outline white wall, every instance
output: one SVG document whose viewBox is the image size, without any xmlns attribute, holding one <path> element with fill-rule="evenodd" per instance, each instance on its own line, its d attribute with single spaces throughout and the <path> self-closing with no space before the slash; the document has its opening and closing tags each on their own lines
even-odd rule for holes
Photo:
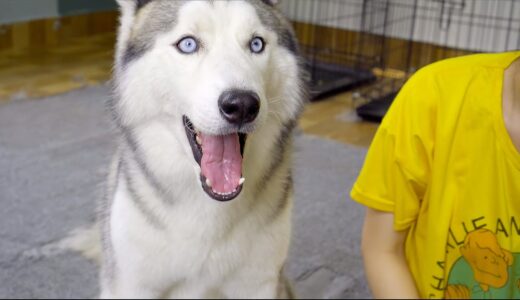
<svg viewBox="0 0 520 300">
<path fill-rule="evenodd" d="M 520 49 L 520 0 L 417 0 L 416 18 L 413 18 L 414 6 L 414 0 L 388 0 L 387 28 L 382 26 L 385 19 L 385 0 L 282 0 L 280 5 L 282 10 L 293 20 L 358 31 L 362 28 L 363 3 L 365 3 L 365 29 L 370 24 L 374 25 L 368 31 L 380 34 L 384 34 L 388 36 L 419 41 L 456 48 L 478 51 L 500 51 Z M 415 26 L 412 34 L 411 30 L 413 21 Z"/>
<path fill-rule="evenodd" d="M 30 20 L 54 17 L 58 16 L 58 0 L 0 0 L 0 24 L 5 24 Z"/>
</svg>

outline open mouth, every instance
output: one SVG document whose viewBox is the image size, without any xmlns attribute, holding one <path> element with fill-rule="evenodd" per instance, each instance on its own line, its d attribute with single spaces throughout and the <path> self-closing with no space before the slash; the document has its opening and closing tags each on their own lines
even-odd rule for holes
<svg viewBox="0 0 520 300">
<path fill-rule="evenodd" d="M 187 136 L 196 162 L 200 165 L 201 169 L 200 179 L 203 190 L 212 198 L 218 201 L 229 201 L 234 199 L 241 193 L 244 182 L 242 175 L 242 163 L 243 153 L 247 135 L 242 133 L 234 133 L 220 136 L 208 135 L 196 130 L 188 117 L 183 116 L 183 121 Z"/>
</svg>

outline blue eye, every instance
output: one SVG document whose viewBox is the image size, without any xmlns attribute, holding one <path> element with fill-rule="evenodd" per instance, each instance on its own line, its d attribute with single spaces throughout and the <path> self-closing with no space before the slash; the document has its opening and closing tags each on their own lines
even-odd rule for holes
<svg viewBox="0 0 520 300">
<path fill-rule="evenodd" d="M 252 39 L 250 43 L 250 50 L 254 53 L 258 54 L 264 51 L 265 47 L 265 41 L 260 37 L 256 37 Z"/>
<path fill-rule="evenodd" d="M 179 51 L 184 54 L 190 54 L 194 53 L 198 51 L 199 47 L 197 40 L 193 37 L 190 36 L 183 38 L 178 42 L 176 46 Z"/>
</svg>

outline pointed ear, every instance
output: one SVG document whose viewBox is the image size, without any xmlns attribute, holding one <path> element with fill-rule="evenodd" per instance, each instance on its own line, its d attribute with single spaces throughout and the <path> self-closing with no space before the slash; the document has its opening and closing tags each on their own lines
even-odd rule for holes
<svg viewBox="0 0 520 300">
<path fill-rule="evenodd" d="M 135 13 L 137 2 L 133 0 L 117 0 L 117 2 L 120 8 L 121 14 L 121 15 L 125 16 L 129 15 L 133 15 Z"/>
<path fill-rule="evenodd" d="M 139 9 L 143 7 L 150 2 L 154 0 L 136 0 L 137 4 L 137 9 Z"/>
<path fill-rule="evenodd" d="M 274 5 L 278 4 L 279 0 L 263 0 L 261 1 L 270 6 L 276 6 Z"/>
<path fill-rule="evenodd" d="M 119 28 L 118 32 L 117 49 L 117 56 L 122 57 L 126 44 L 130 37 L 132 26 L 139 6 L 144 7 L 143 0 L 116 0 L 118 4 L 120 9 Z"/>
<path fill-rule="evenodd" d="M 116 0 L 123 12 L 127 12 L 134 11 L 138 10 L 143 7 L 149 3 L 154 0 Z"/>
</svg>

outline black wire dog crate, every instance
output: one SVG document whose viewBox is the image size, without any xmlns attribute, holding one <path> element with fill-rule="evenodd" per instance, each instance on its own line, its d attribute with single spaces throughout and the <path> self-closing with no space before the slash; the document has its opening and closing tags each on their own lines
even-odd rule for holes
<svg viewBox="0 0 520 300">
<path fill-rule="evenodd" d="M 369 120 L 380 121 L 402 85 L 411 74 L 422 66 L 441 59 L 479 52 L 497 52 L 520 49 L 520 0 L 283 0 L 281 5 L 284 12 L 292 19 L 306 58 L 312 78 L 311 88 L 315 99 L 341 91 L 356 89 L 354 95 L 359 106 L 357 110 L 360 116 Z"/>
<path fill-rule="evenodd" d="M 520 1 L 514 0 L 420 0 L 409 1 L 401 0 L 370 0 L 374 1 L 387 2 L 389 6 L 389 19 L 394 19 L 403 11 L 412 12 L 412 20 L 405 25 L 411 25 L 410 30 L 401 28 L 397 24 L 389 22 L 385 28 L 386 36 L 385 42 L 387 51 L 384 55 L 382 69 L 399 70 L 403 71 L 402 76 L 381 76 L 375 85 L 360 89 L 355 95 L 361 105 L 357 109 L 358 115 L 365 119 L 378 122 L 382 120 L 397 93 L 408 77 L 421 67 L 433 62 L 447 58 L 481 52 L 500 52 L 520 49 Z M 400 43 L 409 44 L 405 49 L 395 49 L 391 45 Z M 407 60 L 395 59 L 400 56 Z"/>
<path fill-rule="evenodd" d="M 384 20 L 386 12 L 383 3 L 359 0 L 287 0 L 281 2 L 281 9 L 293 22 L 297 34 L 299 38 L 302 52 L 306 60 L 311 82 L 311 91 L 313 100 L 317 100 L 336 93 L 353 89 L 374 81 L 376 77 L 371 70 L 381 64 L 384 42 L 384 32 L 379 31 L 381 26 L 375 26 L 376 20 Z"/>
</svg>

